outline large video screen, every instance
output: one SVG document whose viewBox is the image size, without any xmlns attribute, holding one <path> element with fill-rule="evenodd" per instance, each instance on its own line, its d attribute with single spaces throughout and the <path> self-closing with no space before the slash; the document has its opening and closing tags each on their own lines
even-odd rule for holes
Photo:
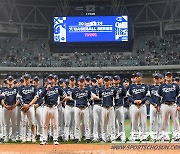
<svg viewBox="0 0 180 154">
<path fill-rule="evenodd" d="M 83 16 L 79 17 L 54 17 L 54 42 L 100 42 L 115 41 L 113 42 L 122 41 L 128 41 L 128 17 L 126 16 Z"/>
</svg>

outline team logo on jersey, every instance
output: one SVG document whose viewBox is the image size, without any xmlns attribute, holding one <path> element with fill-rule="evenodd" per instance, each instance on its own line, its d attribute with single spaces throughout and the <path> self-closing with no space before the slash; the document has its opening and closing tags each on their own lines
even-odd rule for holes
<svg viewBox="0 0 180 154">
<path fill-rule="evenodd" d="M 17 90 L 15 89 L 12 91 L 4 91 L 3 94 L 5 96 L 9 96 L 17 94 Z"/>
<path fill-rule="evenodd" d="M 176 88 L 174 84 L 173 87 L 169 88 L 166 88 L 166 87 L 161 90 L 166 93 L 171 92 L 176 90 Z"/>
<path fill-rule="evenodd" d="M 145 87 L 141 89 L 132 89 L 132 92 L 135 94 L 144 93 L 145 91 Z"/>
<path fill-rule="evenodd" d="M 30 88 L 32 89 L 23 89 L 22 92 L 25 96 L 26 95 L 34 92 L 34 87 Z"/>
</svg>

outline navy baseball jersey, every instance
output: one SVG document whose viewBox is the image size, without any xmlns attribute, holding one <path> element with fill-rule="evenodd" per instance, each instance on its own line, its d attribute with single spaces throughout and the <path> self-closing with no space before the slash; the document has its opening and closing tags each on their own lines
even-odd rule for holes
<svg viewBox="0 0 180 154">
<path fill-rule="evenodd" d="M 18 97 L 20 97 L 20 103 L 21 105 L 25 103 L 25 104 L 29 104 L 37 94 L 37 87 L 36 89 L 33 85 L 27 86 L 24 85 L 18 88 Z"/>
<path fill-rule="evenodd" d="M 114 106 L 114 103 L 115 99 L 118 99 L 117 94 L 117 92 L 115 88 L 113 87 L 108 88 L 102 87 L 99 92 L 99 98 L 102 99 L 102 105 L 103 107 L 107 107 Z"/>
<path fill-rule="evenodd" d="M 97 96 L 99 97 L 99 92 L 102 87 L 100 87 L 96 85 L 92 87 L 92 93 L 93 93 Z M 94 104 L 100 104 L 101 105 L 102 104 L 102 100 L 94 100 Z"/>
<path fill-rule="evenodd" d="M 123 106 L 127 108 L 129 108 L 130 102 L 129 98 L 127 97 L 128 96 L 124 97 L 124 105 Z M 126 95 L 129 88 L 129 85 L 126 89 L 125 87 L 126 91 Z"/>
<path fill-rule="evenodd" d="M 78 107 L 87 107 L 88 106 L 88 102 L 91 97 L 91 91 L 87 88 L 86 87 L 82 89 L 79 89 L 77 86 L 72 92 L 72 99 L 75 100 L 75 106 Z"/>
<path fill-rule="evenodd" d="M 88 85 L 89 86 L 85 86 L 88 90 L 92 92 L 92 87 Z M 91 106 L 93 103 L 93 102 L 90 98 L 89 103 Z"/>
<path fill-rule="evenodd" d="M 1 96 L 3 88 L 0 88 L 0 106 L 1 104 L 2 106 L 1 101 L 3 98 L 2 94 Z"/>
<path fill-rule="evenodd" d="M 162 99 L 161 98 L 161 103 L 168 102 L 166 103 L 174 102 L 178 104 L 180 107 L 180 100 L 179 102 L 180 98 L 179 100 L 180 94 L 180 89 L 178 85 L 174 83 L 169 84 L 165 83 L 164 83 L 160 85 L 158 90 L 158 94 L 160 95 Z"/>
<path fill-rule="evenodd" d="M 66 92 L 67 96 L 73 97 L 72 96 L 72 91 L 75 89 L 73 88 L 67 87 L 63 90 Z M 67 102 L 66 100 L 66 105 L 74 106 L 75 104 L 74 100 L 68 100 Z"/>
<path fill-rule="evenodd" d="M 46 106 L 47 105 L 57 105 L 58 103 L 58 97 L 60 96 L 62 98 L 66 97 L 66 94 L 64 90 L 59 86 L 53 86 L 52 88 L 51 86 L 49 90 L 46 89 L 46 87 L 43 88 L 41 94 L 38 96 L 41 98 L 45 97 L 44 98 Z"/>
<path fill-rule="evenodd" d="M 44 101 L 44 99 L 39 97 L 36 102 L 40 107 L 43 103 Z M 40 95 L 42 92 L 42 88 L 40 86 L 37 90 L 37 91 L 38 94 L 36 95 Z"/>
<path fill-rule="evenodd" d="M 158 91 L 159 85 L 150 85 L 149 88 L 150 96 L 149 101 L 152 105 L 157 104 L 159 107 L 160 103 L 160 99 L 161 100 L 158 94 Z"/>
<path fill-rule="evenodd" d="M 117 87 L 113 87 L 116 89 L 117 93 L 118 99 L 115 99 L 115 106 L 123 106 L 124 102 L 124 100 L 123 102 L 125 95 L 126 97 L 126 89 L 121 85 Z"/>
<path fill-rule="evenodd" d="M 16 99 L 16 97 L 18 92 L 17 87 L 10 88 L 8 87 L 4 87 L 2 93 L 3 98 L 6 105 L 12 105 L 16 104 L 17 97 Z"/>
<path fill-rule="evenodd" d="M 127 93 L 127 95 L 129 99 L 133 104 L 135 100 L 141 100 L 143 105 L 147 99 L 148 99 L 150 95 L 149 93 L 148 86 L 144 84 L 131 84 L 129 87 L 129 89 Z"/>
</svg>

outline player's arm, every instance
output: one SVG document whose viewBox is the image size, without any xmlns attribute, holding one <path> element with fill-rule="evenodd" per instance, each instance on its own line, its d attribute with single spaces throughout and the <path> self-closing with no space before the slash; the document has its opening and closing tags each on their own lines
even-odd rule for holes
<svg viewBox="0 0 180 154">
<path fill-rule="evenodd" d="M 146 86 L 145 93 L 145 97 L 140 100 L 139 99 L 139 104 L 140 104 L 148 100 L 150 96 L 150 92 L 148 88 L 148 86 Z"/>
<path fill-rule="evenodd" d="M 177 92 L 178 90 L 177 103 L 177 110 L 180 111 L 180 87 L 178 86 L 177 90 L 178 88 Z"/>
<path fill-rule="evenodd" d="M 2 98 L 1 103 L 3 106 L 4 107 L 8 110 L 12 110 L 12 106 L 10 106 L 6 105 L 4 99 L 3 100 Z"/>
<path fill-rule="evenodd" d="M 133 98 L 132 94 L 131 85 L 128 90 L 126 95 L 130 101 L 131 102 L 136 103 L 134 98 Z"/>
</svg>

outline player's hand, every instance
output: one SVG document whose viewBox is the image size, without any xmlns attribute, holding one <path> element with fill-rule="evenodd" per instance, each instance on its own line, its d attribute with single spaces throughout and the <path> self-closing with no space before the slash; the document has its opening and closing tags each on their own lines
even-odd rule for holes
<svg viewBox="0 0 180 154">
<path fill-rule="evenodd" d="M 177 111 L 180 111 L 180 106 L 177 106 Z"/>
<path fill-rule="evenodd" d="M 154 106 L 156 108 L 159 106 L 155 103 Z"/>
<path fill-rule="evenodd" d="M 40 106 L 38 104 L 34 104 L 34 108 L 36 109 Z"/>
<path fill-rule="evenodd" d="M 23 108 L 27 110 L 29 109 L 29 104 L 23 104 Z"/>
<path fill-rule="evenodd" d="M 134 103 L 138 105 L 139 101 L 137 100 L 135 100 Z"/>
<path fill-rule="evenodd" d="M 156 106 L 158 107 L 156 108 L 159 113 L 160 111 L 160 106 Z"/>
<path fill-rule="evenodd" d="M 12 106 L 7 105 L 4 107 L 8 110 L 12 110 Z"/>
<path fill-rule="evenodd" d="M 49 90 L 51 88 L 51 84 L 48 84 L 46 90 Z"/>
</svg>

